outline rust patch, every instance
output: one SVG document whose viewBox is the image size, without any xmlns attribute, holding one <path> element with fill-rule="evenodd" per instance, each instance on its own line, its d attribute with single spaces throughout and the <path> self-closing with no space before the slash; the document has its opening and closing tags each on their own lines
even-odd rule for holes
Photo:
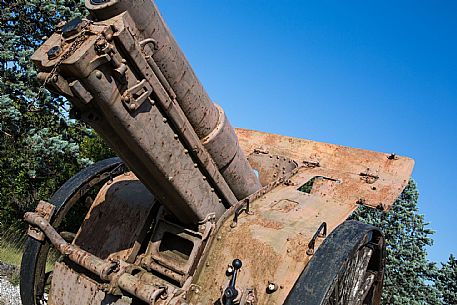
<svg viewBox="0 0 457 305">
<path fill-rule="evenodd" d="M 292 211 L 297 207 L 299 203 L 295 201 L 288 199 L 281 199 L 283 200 L 275 201 L 270 205 L 272 210 L 279 211 L 284 213 L 288 213 Z"/>
</svg>

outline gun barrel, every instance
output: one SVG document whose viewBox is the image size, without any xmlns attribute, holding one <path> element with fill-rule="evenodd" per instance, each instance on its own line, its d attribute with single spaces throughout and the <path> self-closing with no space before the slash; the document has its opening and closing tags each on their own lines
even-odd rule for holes
<svg viewBox="0 0 457 305">
<path fill-rule="evenodd" d="M 174 38 L 153 1 L 136 0 L 132 1 L 123 0 L 103 2 L 102 4 L 95 4 L 90 0 L 86 0 L 86 5 L 93 17 L 100 21 L 108 19 L 127 11 L 134 21 L 139 31 L 144 38 L 151 38 L 154 44 L 153 59 L 163 75 L 167 84 L 171 87 L 176 99 L 196 133 L 214 160 L 226 181 L 238 199 L 242 199 L 257 190 L 260 185 L 238 144 L 237 138 L 224 113 L 212 102 Z"/>
<path fill-rule="evenodd" d="M 222 108 L 212 102 L 163 20 L 154 3 L 147 0 L 108 0 L 103 1 L 87 0 L 86 5 L 92 17 L 91 21 L 78 20 L 69 22 L 42 45 L 32 57 L 48 87 L 69 99 L 74 104 L 82 119 L 95 129 L 127 164 L 137 176 L 177 218 L 186 223 L 199 223 L 211 214 L 220 217 L 228 206 L 258 190 L 261 186 L 238 143 L 237 137 Z"/>
</svg>

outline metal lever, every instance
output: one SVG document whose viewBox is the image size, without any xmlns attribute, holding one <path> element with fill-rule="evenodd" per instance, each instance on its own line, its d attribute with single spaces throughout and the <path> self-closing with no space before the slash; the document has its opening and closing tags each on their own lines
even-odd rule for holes
<svg viewBox="0 0 457 305">
<path fill-rule="evenodd" d="M 224 294 L 224 305 L 232 305 L 234 300 L 237 298 L 239 292 L 238 291 L 235 286 L 236 286 L 236 281 L 238 272 L 242 266 L 242 261 L 239 259 L 234 259 L 232 263 L 233 271 L 232 277 L 229 283 L 229 286 L 225 289 Z"/>
</svg>

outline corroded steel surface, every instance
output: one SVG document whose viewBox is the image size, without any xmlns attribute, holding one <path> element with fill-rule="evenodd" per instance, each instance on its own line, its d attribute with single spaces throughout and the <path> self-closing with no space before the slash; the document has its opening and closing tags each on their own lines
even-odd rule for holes
<svg viewBox="0 0 457 305">
<path fill-rule="evenodd" d="M 228 184 L 236 199 L 242 199 L 261 187 L 238 144 L 233 130 L 223 111 L 211 101 L 169 31 L 152 1 L 130 1 L 118 0 L 96 5 L 89 1 L 85 3 L 93 16 L 93 20 L 72 21 L 79 25 L 69 33 L 64 30 L 54 34 L 34 53 L 32 59 L 40 71 L 39 78 L 52 90 L 68 98 L 75 107 L 74 112 L 97 131 L 105 140 L 124 160 L 149 189 L 185 223 L 194 224 L 204 219 L 212 211 L 219 217 L 233 201 L 224 184 Z M 196 139 L 212 158 L 212 162 L 202 157 L 199 146 L 193 145 Z M 63 51 L 49 57 L 49 51 L 56 47 Z M 180 109 L 169 114 L 169 106 Z M 220 171 L 224 181 L 218 179 L 216 171 Z M 207 171 L 212 179 L 207 179 Z M 211 189 L 219 189 L 212 194 Z"/>
<path fill-rule="evenodd" d="M 51 36 L 31 57 L 40 72 L 38 76 L 48 88 L 68 98 L 76 108 L 71 112 L 93 127 L 125 162 L 134 173 L 118 175 L 101 188 L 72 244 L 66 242 L 45 217 L 53 212 L 38 208 L 37 213 L 27 213 L 25 218 L 32 226 L 31 235 L 43 239 L 44 234 L 65 257 L 55 268 L 51 285 L 50 304 L 128 304 L 142 301 L 159 305 L 228 305 L 233 299 L 241 305 L 265 305 L 282 304 L 327 234 L 336 228 L 360 205 L 388 210 L 407 183 L 413 167 L 413 161 L 409 158 L 254 131 L 232 128 L 223 110 L 212 102 L 192 70 L 152 1 L 133 0 L 85 1 L 93 20 L 82 19 L 71 22 Z M 129 296 L 121 299 L 108 294 Z"/>
<path fill-rule="evenodd" d="M 247 155 L 256 150 L 262 150 L 270 154 L 283 156 L 297 161 L 299 165 L 307 166 L 313 170 L 302 173 L 310 179 L 316 176 L 323 176 L 345 183 L 334 183 L 333 187 L 321 195 L 331 196 L 344 201 L 356 202 L 373 207 L 381 207 L 385 210 L 389 209 L 399 194 L 407 184 L 415 162 L 410 158 L 360 149 L 272 134 L 244 129 L 236 129 L 240 144 Z"/>
<path fill-rule="evenodd" d="M 309 242 L 322 222 L 327 223 L 329 233 L 349 216 L 360 204 L 387 209 L 391 206 L 407 183 L 413 167 L 413 161 L 408 158 L 329 144 L 286 137 L 242 129 L 238 129 L 237 133 L 242 147 L 247 155 L 264 155 L 269 157 L 280 156 L 294 160 L 300 167 L 295 174 L 250 204 L 251 215 L 241 213 L 235 227 L 231 218 L 222 219 L 212 244 L 205 254 L 205 264 L 201 266 L 194 281 L 195 289 L 189 292 L 190 304 L 212 304 L 221 298 L 221 292 L 227 287 L 228 279 L 224 272 L 233 258 L 240 258 L 243 262 L 243 267 L 238 277 L 237 287 L 239 291 L 254 293 L 259 304 L 282 304 L 296 280 L 306 266 L 311 256 L 307 252 Z M 253 167 L 259 171 L 261 177 L 264 170 L 269 175 L 275 173 L 275 166 Z M 273 293 L 267 293 L 268 283 L 275 283 L 280 288 Z M 322 239 L 318 239 L 314 247 L 319 248 Z M 302 188 L 309 184 L 308 191 Z"/>
<path fill-rule="evenodd" d="M 51 284 L 51 289 L 52 293 L 49 296 L 48 305 L 83 305 L 98 305 L 102 304 L 107 305 L 127 305 L 131 304 L 131 299 L 123 297 L 110 295 L 99 289 L 99 284 L 86 276 L 73 270 L 63 263 L 59 262 L 55 264 L 53 274 L 53 280 Z"/>
<path fill-rule="evenodd" d="M 323 221 L 327 222 L 329 232 L 346 219 L 349 214 L 356 208 L 356 204 L 344 204 L 328 198 L 324 198 L 299 191 L 298 187 L 307 181 L 300 176 L 302 172 L 308 170 L 304 168 L 291 178 L 289 185 L 282 184 L 253 202 L 251 206 L 252 215 L 242 214 L 235 229 L 231 227 L 231 219 L 227 220 L 220 228 L 206 258 L 206 263 L 196 278 L 195 284 L 201 293 L 197 294 L 191 292 L 191 304 L 213 304 L 221 295 L 221 289 L 226 287 L 228 279 L 224 273 L 234 257 L 239 258 L 244 262 L 237 284 L 241 290 L 254 289 L 258 300 L 258 304 L 282 304 L 296 280 L 308 262 L 310 258 L 306 253 L 309 241 Z M 270 295 L 265 292 L 269 281 L 279 284 L 280 289 Z M 316 250 L 321 242 L 320 238 L 316 243 Z"/>
<path fill-rule="evenodd" d="M 108 280 L 112 273 L 116 268 L 117 264 L 113 261 L 106 261 L 86 251 L 66 242 L 50 224 L 49 222 L 38 214 L 33 212 L 27 212 L 23 218 L 30 224 L 40 229 L 46 236 L 57 250 L 62 254 L 68 257 L 72 261 L 88 270 L 99 277 L 103 280 Z"/>
<path fill-rule="evenodd" d="M 74 243 L 83 249 L 103 259 L 109 258 L 114 259 L 121 259 L 127 262 L 132 262 L 136 256 L 151 222 L 151 210 L 156 202 L 154 197 L 136 177 L 130 172 L 116 177 L 104 185 L 99 192 L 92 205 L 76 237 Z"/>
</svg>

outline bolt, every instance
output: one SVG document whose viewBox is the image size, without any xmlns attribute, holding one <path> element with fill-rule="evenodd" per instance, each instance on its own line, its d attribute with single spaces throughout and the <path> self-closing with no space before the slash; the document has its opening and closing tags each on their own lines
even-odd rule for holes
<svg viewBox="0 0 457 305">
<path fill-rule="evenodd" d="M 269 281 L 268 284 L 267 289 L 267 293 L 271 293 L 275 292 L 278 288 L 278 286 L 274 283 Z"/>
<path fill-rule="evenodd" d="M 67 38 L 76 34 L 80 31 L 81 27 L 82 19 L 79 17 L 76 18 L 66 23 L 62 28 L 62 36 L 66 38 Z"/>
<path fill-rule="evenodd" d="M 53 59 L 57 58 L 61 51 L 61 50 L 60 46 L 56 45 L 49 49 L 47 53 L 48 57 L 49 60 L 53 60 Z"/>
<path fill-rule="evenodd" d="M 226 272 L 228 274 L 232 274 L 234 270 L 233 266 L 232 265 L 228 265 Z"/>
</svg>

